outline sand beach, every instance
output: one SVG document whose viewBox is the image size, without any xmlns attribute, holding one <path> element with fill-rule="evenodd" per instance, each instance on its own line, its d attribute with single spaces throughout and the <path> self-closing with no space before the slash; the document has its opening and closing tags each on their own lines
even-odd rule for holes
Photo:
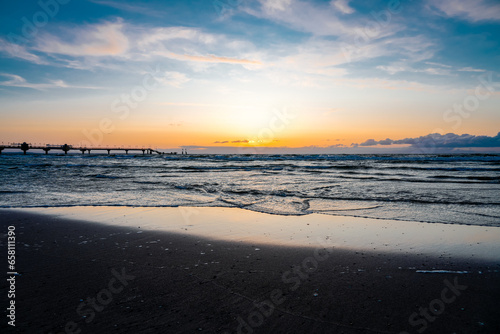
<svg viewBox="0 0 500 334">
<path fill-rule="evenodd" d="M 500 330 L 497 307 L 500 294 L 500 254 L 498 250 L 499 227 L 492 227 L 413 223 L 320 215 L 286 217 L 225 208 L 143 208 L 78 207 L 68 208 L 1 209 L 0 219 L 3 232 L 2 247 L 6 251 L 8 226 L 15 226 L 16 245 L 15 308 L 15 327 L 2 323 L 7 332 L 18 333 L 266 333 L 496 333 Z M 10 285 L 3 281 L 1 294 L 7 294 Z M 405 237 L 405 232 L 414 234 L 411 238 Z"/>
</svg>

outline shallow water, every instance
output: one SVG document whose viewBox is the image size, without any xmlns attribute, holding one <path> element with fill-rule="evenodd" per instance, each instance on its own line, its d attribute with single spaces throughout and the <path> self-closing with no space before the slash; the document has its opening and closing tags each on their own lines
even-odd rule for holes
<svg viewBox="0 0 500 334">
<path fill-rule="evenodd" d="M 139 207 L 100 207 L 61 207 L 12 209 L 46 215 L 72 220 L 82 220 L 94 223 L 129 227 L 129 233 L 142 233 L 148 231 L 160 231 L 195 236 L 204 239 L 246 243 L 251 245 L 305 247 L 318 249 L 327 248 L 351 249 L 357 251 L 364 251 L 380 254 L 424 255 L 459 261 L 485 261 L 500 265 L 500 227 L 494 227 L 412 222 L 315 214 L 286 217 L 253 212 L 236 208 L 164 207 L 151 208 Z M 82 243 L 98 243 L 101 241 L 90 235 Z"/>
</svg>

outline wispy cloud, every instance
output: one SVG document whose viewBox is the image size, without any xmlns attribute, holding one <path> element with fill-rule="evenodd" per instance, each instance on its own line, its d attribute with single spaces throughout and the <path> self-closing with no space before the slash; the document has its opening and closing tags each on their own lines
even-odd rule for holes
<svg viewBox="0 0 500 334">
<path fill-rule="evenodd" d="M 75 86 L 69 85 L 62 80 L 54 80 L 47 83 L 31 83 L 22 77 L 18 75 L 11 74 L 5 73 L 0 73 L 0 76 L 11 78 L 8 80 L 0 81 L 1 86 L 29 88 L 37 90 L 44 90 L 52 88 L 71 88 L 94 89 L 98 89 L 101 87 L 83 86 Z"/>
<path fill-rule="evenodd" d="M 345 66 L 349 62 L 342 51 L 342 41 L 332 40 L 320 37 L 310 39 L 299 47 L 291 50 L 289 55 L 272 62 L 273 66 L 268 70 L 268 75 L 273 82 L 282 83 L 295 82 L 312 87 L 323 86 L 333 80 L 338 82 L 339 78 L 349 77 L 350 68 Z M 434 43 L 423 35 L 404 38 L 394 37 L 388 37 L 378 40 L 374 40 L 357 51 L 350 61 L 359 63 L 369 60 L 384 57 L 399 60 L 389 65 L 379 65 L 379 69 L 392 73 L 413 70 L 411 65 L 426 59 L 432 58 L 437 49 Z M 431 74 L 447 74 L 445 69 L 428 67 L 420 72 Z M 358 80 L 359 85 L 364 80 Z"/>
<path fill-rule="evenodd" d="M 156 76 L 155 79 L 164 85 L 169 85 L 174 87 L 179 88 L 190 80 L 184 73 L 169 71 L 165 72 L 164 72 L 162 76 Z"/>
<path fill-rule="evenodd" d="M 446 76 L 451 75 L 451 71 L 449 69 L 437 67 L 415 68 L 408 64 L 404 63 L 394 63 L 394 64 L 386 66 L 381 65 L 376 67 L 377 69 L 382 70 L 392 75 L 396 74 L 400 72 L 419 73 L 434 75 L 444 75 Z"/>
<path fill-rule="evenodd" d="M 17 58 L 21 59 L 37 64 L 47 64 L 47 62 L 39 57 L 39 56 L 33 53 L 29 52 L 25 46 L 20 45 L 9 42 L 4 39 L 0 38 L 0 52 L 12 58 Z"/>
<path fill-rule="evenodd" d="M 465 67 L 460 69 L 457 71 L 468 72 L 486 72 L 486 70 L 473 68 L 471 67 Z"/>
<path fill-rule="evenodd" d="M 117 68 L 116 64 L 105 65 L 101 62 L 96 60 L 103 57 L 119 57 L 123 60 L 137 61 L 148 60 L 155 56 L 190 62 L 238 64 L 252 66 L 263 64 L 260 59 L 252 59 L 245 55 L 252 55 L 244 50 L 255 51 L 251 43 L 235 40 L 231 40 L 222 35 L 206 33 L 199 29 L 183 27 L 165 27 L 146 29 L 126 24 L 121 18 L 113 22 L 106 22 L 75 27 L 69 29 L 61 27 L 64 33 L 56 36 L 48 33 L 42 34 L 35 39 L 31 47 L 14 44 L 0 38 L 0 52 L 11 58 L 20 58 L 38 64 L 47 64 L 63 66 L 78 69 L 91 69 L 95 67 L 104 67 Z M 50 62 L 33 53 L 46 53 Z"/>
<path fill-rule="evenodd" d="M 216 35 L 208 33 L 203 32 L 201 29 L 185 27 L 157 27 L 149 30 L 145 32 L 137 43 L 139 47 L 146 47 L 152 44 L 156 44 L 161 42 L 168 41 L 177 40 L 177 42 L 182 42 L 182 40 L 187 40 L 192 42 L 196 42 L 204 44 L 211 44 L 215 43 L 219 39 Z"/>
<path fill-rule="evenodd" d="M 53 35 L 47 34 L 42 35 L 38 40 L 35 48 L 39 51 L 47 53 L 52 53 L 73 56 L 116 56 L 124 54 L 129 49 L 129 39 L 123 31 L 124 25 L 121 19 L 115 22 L 107 22 L 100 24 L 89 25 L 69 30 L 66 34 L 69 36 L 66 38 L 72 42 L 66 41 L 59 37 Z"/>
<path fill-rule="evenodd" d="M 337 17 L 338 9 L 328 4 L 314 4 L 310 2 L 295 0 L 259 0 L 260 8 L 248 7 L 242 8 L 246 13 L 260 18 L 264 18 L 287 26 L 296 30 L 312 33 L 319 36 L 338 36 L 347 33 L 352 34 L 352 27 L 345 24 Z"/>
<path fill-rule="evenodd" d="M 349 0 L 333 0 L 329 2 L 304 1 L 300 0 L 287 0 L 285 5 L 282 4 L 286 1 L 278 1 L 260 0 L 256 2 L 249 2 L 248 6 L 241 6 L 241 11 L 253 16 L 271 21 L 297 31 L 309 33 L 315 36 L 335 36 L 348 41 L 352 44 L 359 38 L 373 40 L 392 35 L 393 35 L 405 28 L 394 19 L 387 24 L 378 24 L 374 18 L 370 15 L 358 16 L 356 20 L 347 19 L 346 14 L 351 14 L 355 12 L 353 8 L 349 6 Z M 376 32 L 372 31 L 374 24 L 376 25 Z"/>
<path fill-rule="evenodd" d="M 332 5 L 344 14 L 350 14 L 354 13 L 354 9 L 349 6 L 349 4 L 350 0 L 334 0 L 330 2 Z"/>
<path fill-rule="evenodd" d="M 287 9 L 291 4 L 293 0 L 260 0 L 264 9 L 267 11 L 283 11 Z"/>
<path fill-rule="evenodd" d="M 92 2 L 101 5 L 110 7 L 124 11 L 135 13 L 138 13 L 149 16 L 160 17 L 166 13 L 162 12 L 164 11 L 154 10 L 148 7 L 139 6 L 126 3 L 122 2 L 111 1 L 101 0 L 89 0 Z"/>
<path fill-rule="evenodd" d="M 449 17 L 457 17 L 471 22 L 486 21 L 500 21 L 500 4 L 498 1 L 490 0 L 478 0 L 474 1 L 466 0 L 446 0 L 436 1 L 428 0 L 430 6 L 437 8 L 442 13 Z"/>
<path fill-rule="evenodd" d="M 405 62 L 396 62 L 389 65 L 380 65 L 375 68 L 382 70 L 392 75 L 402 72 L 415 73 L 423 73 L 433 75 L 442 75 L 449 76 L 455 74 L 458 72 L 472 72 L 479 73 L 486 72 L 486 70 L 469 67 L 458 68 L 451 66 L 437 63 L 429 62 L 425 62 L 422 64 L 430 65 L 434 65 L 434 67 L 428 67 L 420 66 L 419 68 L 415 68 L 411 63 Z"/>
<path fill-rule="evenodd" d="M 0 76 L 11 78 L 8 80 L 0 81 L 0 85 L 4 86 L 15 87 L 19 87 L 30 88 L 38 90 L 42 90 L 50 88 L 66 88 L 67 86 L 62 80 L 54 81 L 47 83 L 30 83 L 22 77 L 17 75 L 5 73 L 1 73 Z"/>
<path fill-rule="evenodd" d="M 242 59 L 227 57 L 218 56 L 210 54 L 206 55 L 200 55 L 178 54 L 173 52 L 167 51 L 152 51 L 150 54 L 167 58 L 179 60 L 184 61 L 201 62 L 208 63 L 224 63 L 231 64 L 254 65 L 259 65 L 263 64 L 260 61 L 256 60 Z"/>
<path fill-rule="evenodd" d="M 425 62 L 425 64 L 435 66 L 447 68 L 452 68 L 452 66 L 444 64 L 433 62 Z"/>
<path fill-rule="evenodd" d="M 202 56 L 188 55 L 174 55 L 179 58 L 183 58 L 187 60 L 196 61 L 206 62 L 219 63 L 223 63 L 246 64 L 261 64 L 261 62 L 260 61 L 244 59 L 238 59 L 234 58 L 217 56 L 213 55 Z"/>
<path fill-rule="evenodd" d="M 228 40 L 225 36 L 221 35 L 206 33 L 198 29 L 183 27 L 170 27 L 166 28 L 155 28 L 140 38 L 137 41 L 138 50 L 144 54 L 154 55 L 184 61 L 237 64 L 248 65 L 260 65 L 262 61 L 254 59 L 250 59 L 243 57 L 233 57 L 214 54 L 213 52 L 237 54 L 242 54 L 242 50 L 248 49 L 252 46 L 247 42 L 244 43 L 236 41 Z"/>
</svg>

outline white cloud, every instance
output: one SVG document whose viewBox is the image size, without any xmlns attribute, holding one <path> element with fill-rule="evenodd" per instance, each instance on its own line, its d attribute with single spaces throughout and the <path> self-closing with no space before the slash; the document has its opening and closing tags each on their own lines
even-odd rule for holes
<svg viewBox="0 0 500 334">
<path fill-rule="evenodd" d="M 206 63 L 225 63 L 230 64 L 253 65 L 261 65 L 261 62 L 257 60 L 244 59 L 228 57 L 224 57 L 213 55 L 214 54 L 199 55 L 179 54 L 166 50 L 164 51 L 152 51 L 151 54 L 167 58 L 179 60 L 184 61 L 201 62 Z"/>
<path fill-rule="evenodd" d="M 250 65 L 261 65 L 260 59 L 252 59 L 246 51 L 255 49 L 251 43 L 234 40 L 227 40 L 226 36 L 206 33 L 198 29 L 182 27 L 170 27 L 168 28 L 157 28 L 150 31 L 138 38 L 138 50 L 144 55 L 154 55 L 184 61 L 210 63 L 220 63 Z"/>
<path fill-rule="evenodd" d="M 215 35 L 207 33 L 202 32 L 200 29 L 183 27 L 161 27 L 152 29 L 143 34 L 138 41 L 138 46 L 143 47 L 153 44 L 168 41 L 176 44 L 184 40 L 196 43 L 211 44 L 215 43 L 218 39 Z"/>
<path fill-rule="evenodd" d="M 444 64 L 433 62 L 426 62 L 424 63 L 430 65 L 435 66 L 447 68 L 452 68 L 452 66 Z"/>
<path fill-rule="evenodd" d="M 34 89 L 41 90 L 49 88 L 57 88 L 55 87 L 61 88 L 68 87 L 63 81 L 54 81 L 50 83 L 30 83 L 22 77 L 17 75 L 5 73 L 1 73 L 0 76 L 6 77 L 11 79 L 4 81 L 0 81 L 0 85 L 4 86 L 15 87 L 19 87 L 30 88 Z"/>
<path fill-rule="evenodd" d="M 354 13 L 354 9 L 349 6 L 349 4 L 350 0 L 332 0 L 331 3 L 332 5 L 344 14 L 350 14 Z"/>
<path fill-rule="evenodd" d="M 417 62 L 427 60 L 432 58 L 437 50 L 436 44 L 431 40 L 427 37 L 423 35 L 417 35 L 419 36 L 408 37 L 394 38 L 386 41 L 389 50 L 396 50 L 407 59 L 412 62 Z"/>
<path fill-rule="evenodd" d="M 292 0 L 259 0 L 266 11 L 270 12 L 275 11 L 284 11 L 291 4 Z"/>
<path fill-rule="evenodd" d="M 391 64 L 393 65 L 383 66 L 383 65 L 375 67 L 378 68 L 376 69 L 382 70 L 389 73 L 389 74 L 393 75 L 397 73 L 402 72 L 408 71 L 408 67 L 406 66 L 401 65 L 397 64 Z"/>
<path fill-rule="evenodd" d="M 123 21 L 119 20 L 116 22 L 108 22 L 100 24 L 89 25 L 74 29 L 70 29 L 68 32 L 71 42 L 62 40 L 62 39 L 53 35 L 46 34 L 41 36 L 37 41 L 36 49 L 43 52 L 67 55 L 72 56 L 118 56 L 126 53 L 129 47 L 129 40 L 123 31 L 124 26 Z"/>
<path fill-rule="evenodd" d="M 363 89 L 372 88 L 388 90 L 396 90 L 415 91 L 431 93 L 441 93 L 442 91 L 438 87 L 426 84 L 419 83 L 414 81 L 402 80 L 398 80 L 374 78 L 370 78 L 362 79 L 356 78 L 352 79 L 347 77 L 346 78 L 342 78 L 334 80 L 334 84 L 344 87 L 346 86 L 358 89 Z"/>
<path fill-rule="evenodd" d="M 222 63 L 245 64 L 261 64 L 261 62 L 253 60 L 233 58 L 229 57 L 223 57 L 210 54 L 205 56 L 187 55 L 181 55 L 171 54 L 173 58 L 185 60 L 205 62 L 218 63 Z"/>
<path fill-rule="evenodd" d="M 469 0 L 448 0 L 434 1 L 428 0 L 430 5 L 438 9 L 448 17 L 458 17 L 472 22 L 485 21 L 500 21 L 500 4 L 498 1 L 488 0 L 477 0 L 473 1 Z"/>
<path fill-rule="evenodd" d="M 450 70 L 445 69 L 441 68 L 431 67 L 430 68 L 426 68 L 421 70 L 417 70 L 417 72 L 421 72 L 433 75 L 446 75 L 444 76 L 451 75 L 451 74 Z"/>
<path fill-rule="evenodd" d="M 449 69 L 445 69 L 437 67 L 418 68 L 414 68 L 411 64 L 401 63 L 396 63 L 386 66 L 377 66 L 376 68 L 387 72 L 392 75 L 396 74 L 400 72 L 420 73 L 424 73 L 434 75 L 451 75 L 451 71 Z"/>
<path fill-rule="evenodd" d="M 36 64 L 46 64 L 46 61 L 42 59 L 38 56 L 30 52 L 23 46 L 17 44 L 11 43 L 1 38 L 0 39 L 0 52 L 1 52 L 9 56 L 9 57 L 22 59 Z"/>
<path fill-rule="evenodd" d="M 390 73 L 413 71 L 412 64 L 432 58 L 437 49 L 436 43 L 422 35 L 402 38 L 391 36 L 404 27 L 400 26 L 383 27 L 375 37 L 365 40 L 359 45 L 355 44 L 356 31 L 340 22 L 336 15 L 341 15 L 334 3 L 315 4 L 297 0 L 280 1 L 264 2 L 253 15 L 268 18 L 313 33 L 309 39 L 299 43 L 284 41 L 261 50 L 249 41 L 222 34 L 211 33 L 199 28 L 183 27 L 148 27 L 129 24 L 121 19 L 68 29 L 60 28 L 64 32 L 59 36 L 44 33 L 34 40 L 34 49 L 38 52 L 45 52 L 50 64 L 88 70 L 105 69 L 134 72 L 141 64 L 155 62 L 166 63 L 173 66 L 163 79 L 164 84 L 179 87 L 190 81 L 189 73 L 215 71 L 220 64 L 232 64 L 242 72 L 236 76 L 230 75 L 225 65 L 224 72 L 230 81 L 244 78 L 248 81 L 267 79 L 280 85 L 315 87 L 330 87 L 344 81 L 349 69 L 341 67 L 349 62 L 341 46 L 350 42 L 356 51 L 351 60 L 360 61 L 384 57 L 395 58 L 394 64 L 378 67 Z M 435 65 L 417 71 L 444 76 L 446 67 Z M 39 89 L 45 85 L 17 81 L 12 83 Z M 373 68 L 369 65 L 365 68 L 371 72 Z M 324 37 L 337 34 L 338 38 Z M 348 5 L 348 1 L 340 2 L 336 3 Z M 356 82 L 347 82 L 351 87 Z M 360 85 L 372 85 L 372 83 L 364 83 Z M 57 85 L 53 82 L 44 84 Z M 28 55 L 32 49 L 27 48 Z"/>
<path fill-rule="evenodd" d="M 376 68 L 383 71 L 387 72 L 392 75 L 401 72 L 424 73 L 435 75 L 453 75 L 455 71 L 462 72 L 480 72 L 478 73 L 486 72 L 486 70 L 469 67 L 458 68 L 451 66 L 438 63 L 430 62 L 422 62 L 427 65 L 431 65 L 434 67 L 420 68 L 415 68 L 412 63 L 399 62 L 395 62 L 389 65 L 385 65 L 377 66 Z"/>
<path fill-rule="evenodd" d="M 270 5 L 268 1 L 263 0 L 259 0 L 260 6 L 241 6 L 241 11 L 253 16 L 271 21 L 288 27 L 297 31 L 306 32 L 316 36 L 336 36 L 346 39 L 350 39 L 349 44 L 353 44 L 356 38 L 368 39 L 371 40 L 392 35 L 403 29 L 401 25 L 394 20 L 386 25 L 377 23 L 375 19 L 370 15 L 363 16 L 355 20 L 345 20 L 344 14 L 354 13 L 354 9 L 349 6 L 349 0 L 333 0 L 328 3 L 297 0 L 287 0 L 287 6 Z"/>
<path fill-rule="evenodd" d="M 155 79 L 162 84 L 166 85 L 170 85 L 174 87 L 179 88 L 185 83 L 186 83 L 191 80 L 183 73 L 170 71 L 165 71 L 162 76 L 155 76 Z"/>
<path fill-rule="evenodd" d="M 38 51 L 50 54 L 52 58 L 67 67 L 83 69 L 90 69 L 94 66 L 101 67 L 109 67 L 104 62 L 90 59 L 102 57 L 119 57 L 125 60 L 133 60 L 138 61 L 150 59 L 155 56 L 191 62 L 239 64 L 247 66 L 261 65 L 261 60 L 249 58 L 252 54 L 244 51 L 255 51 L 253 45 L 248 42 L 227 39 L 224 35 L 206 33 L 199 29 L 183 27 L 164 27 L 149 29 L 127 25 L 120 19 L 115 22 L 108 22 L 69 29 L 66 40 L 49 34 L 42 35 L 36 41 L 34 48 Z M 73 57 L 73 59 L 58 59 L 57 55 Z M 116 66 L 110 63 L 110 67 Z"/>
<path fill-rule="evenodd" d="M 0 81 L 1 86 L 30 88 L 37 90 L 43 90 L 53 88 L 73 88 L 94 89 L 98 89 L 101 87 L 78 86 L 74 86 L 66 84 L 63 80 L 53 80 L 48 83 L 31 83 L 22 77 L 18 75 L 11 74 L 5 73 L 0 73 L 0 76 L 10 78 L 10 80 Z"/>
<path fill-rule="evenodd" d="M 105 6 L 111 7 L 117 9 L 134 13 L 138 13 L 150 16 L 160 17 L 165 14 L 165 13 L 156 9 L 154 10 L 150 8 L 136 5 L 132 5 L 125 3 L 113 1 L 101 0 L 90 0 L 91 2 Z"/>
<path fill-rule="evenodd" d="M 337 57 L 342 63 L 359 61 L 381 57 L 389 57 L 397 59 L 401 64 L 418 62 L 432 58 L 437 50 L 435 43 L 422 35 L 410 37 L 386 37 L 368 41 L 364 44 L 349 44 L 341 40 Z"/>
<path fill-rule="evenodd" d="M 460 69 L 457 71 L 470 72 L 484 72 L 486 71 L 482 69 L 478 69 L 470 67 L 465 67 Z"/>
<path fill-rule="evenodd" d="M 260 18 L 264 18 L 287 26 L 299 31 L 303 31 L 311 33 L 315 35 L 324 36 L 337 36 L 347 33 L 352 33 L 352 28 L 343 24 L 336 16 L 338 10 L 331 6 L 323 4 L 319 5 L 304 1 L 294 0 L 279 1 L 259 0 L 261 7 L 257 9 L 246 7 L 242 9 L 247 13 Z"/>
</svg>

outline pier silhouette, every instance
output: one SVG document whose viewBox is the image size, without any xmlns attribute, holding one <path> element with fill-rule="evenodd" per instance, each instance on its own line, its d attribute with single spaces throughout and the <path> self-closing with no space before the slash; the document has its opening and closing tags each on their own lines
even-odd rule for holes
<svg viewBox="0 0 500 334">
<path fill-rule="evenodd" d="M 151 155 L 152 154 L 177 154 L 176 152 L 168 153 L 161 152 L 155 149 L 143 147 L 133 147 L 135 148 L 127 147 L 75 147 L 71 145 L 66 144 L 60 145 L 39 145 L 37 146 L 24 142 L 22 143 L 13 143 L 6 145 L 0 145 L 0 155 L 4 149 L 17 149 L 23 151 L 24 154 L 26 154 L 28 150 L 43 150 L 47 154 L 52 150 L 62 150 L 66 154 L 70 151 L 80 151 L 83 155 L 87 151 L 89 155 L 93 151 L 105 151 L 109 154 L 111 154 L 111 151 L 124 151 L 126 155 L 130 152 L 142 152 L 143 156 L 145 154 Z"/>
</svg>

